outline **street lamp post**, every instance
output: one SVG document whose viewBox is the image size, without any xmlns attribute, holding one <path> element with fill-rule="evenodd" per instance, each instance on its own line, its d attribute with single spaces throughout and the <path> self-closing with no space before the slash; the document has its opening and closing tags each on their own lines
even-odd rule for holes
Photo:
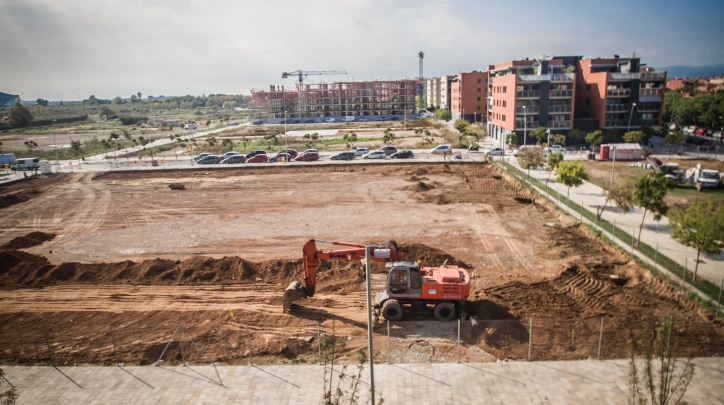
<svg viewBox="0 0 724 405">
<path fill-rule="evenodd" d="M 551 145 L 550 144 L 550 129 L 546 129 L 547 137 L 547 146 L 549 149 Z"/>
<path fill-rule="evenodd" d="M 630 132 L 631 122 L 633 111 L 636 106 L 636 103 L 632 103 L 630 115 L 627 132 Z"/>
<path fill-rule="evenodd" d="M 56 142 L 55 131 L 54 126 L 56 121 L 54 118 L 52 121 L 53 136 L 54 152 L 56 160 L 56 173 L 60 172 L 59 171 L 59 163 L 57 151 L 57 146 Z"/>
<path fill-rule="evenodd" d="M 526 106 L 522 106 L 522 107 L 524 111 L 524 147 L 527 143 L 527 111 Z"/>
</svg>

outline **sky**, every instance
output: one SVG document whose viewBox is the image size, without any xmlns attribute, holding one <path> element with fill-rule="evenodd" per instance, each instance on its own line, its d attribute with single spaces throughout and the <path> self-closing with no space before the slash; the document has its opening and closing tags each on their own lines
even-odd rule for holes
<svg viewBox="0 0 724 405">
<path fill-rule="evenodd" d="M 696 66 L 724 63 L 724 0 L 606 0 L 546 0 L 302 0 L 222 0 L 204 1 L 182 0 L 0 0 L 0 92 L 21 95 L 25 101 L 38 99 L 76 101 L 94 95 L 99 98 L 129 97 L 140 92 L 145 97 L 222 94 L 250 94 L 250 89 L 268 89 L 270 85 L 294 87 L 296 78 L 281 79 L 282 71 L 347 71 L 346 75 L 308 75 L 306 83 L 345 81 L 410 79 L 419 77 L 419 51 L 424 52 L 424 78 L 474 70 L 484 71 L 491 65 L 511 60 L 557 55 L 581 55 L 587 58 L 637 55 L 647 66 L 658 67 L 681 65 Z"/>
</svg>

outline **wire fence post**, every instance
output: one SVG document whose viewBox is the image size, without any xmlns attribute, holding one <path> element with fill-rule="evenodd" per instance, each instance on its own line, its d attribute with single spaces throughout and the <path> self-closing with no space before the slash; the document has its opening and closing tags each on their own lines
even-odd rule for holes
<svg viewBox="0 0 724 405">
<path fill-rule="evenodd" d="M 179 343 L 180 351 L 182 358 L 182 363 L 185 367 L 186 366 L 185 361 L 185 354 L 184 354 L 182 338 L 183 332 L 182 328 L 179 321 L 178 325 L 179 337 Z"/>
<path fill-rule="evenodd" d="M 52 357 L 52 349 L 50 344 L 49 343 L 49 339 L 48 335 L 47 330 L 44 324 L 42 324 L 42 327 L 49 355 L 49 359 L 52 366 L 54 366 L 53 360 Z"/>
<path fill-rule="evenodd" d="M 634 246 L 635 238 L 635 228 L 632 233 L 631 245 L 630 254 L 631 255 L 633 255 Z"/>
<path fill-rule="evenodd" d="M 717 303 L 717 317 L 719 316 L 720 306 L 722 293 L 722 289 L 724 289 L 724 278 L 722 278 L 720 286 L 719 297 Z"/>
<path fill-rule="evenodd" d="M 111 337 L 113 349 L 113 355 L 115 360 L 117 364 L 119 363 L 116 348 L 116 344 L 114 335 L 112 325 L 113 324 L 109 323 L 109 330 Z"/>
<path fill-rule="evenodd" d="M 461 322 L 460 318 L 458 318 L 457 323 L 457 362 L 460 363 L 460 336 Z"/>
<path fill-rule="evenodd" d="M 247 341 L 248 349 L 249 353 L 250 365 L 253 365 L 253 357 L 251 343 L 251 335 L 248 324 L 247 326 L 246 324 L 247 336 Z"/>
<path fill-rule="evenodd" d="M 391 364 L 391 354 L 390 345 L 391 347 L 390 338 L 390 321 L 388 320 L 386 321 L 387 325 L 387 344 L 388 364 Z"/>
<path fill-rule="evenodd" d="M 597 360 L 600 360 L 601 351 L 602 343 L 602 339 L 604 323 L 604 316 L 601 316 L 600 332 L 599 337 L 599 341 L 597 353 Z"/>
<path fill-rule="evenodd" d="M 686 279 L 686 275 L 688 270 L 688 258 L 685 258 L 685 266 L 683 274 L 681 291 L 682 293 L 683 294 L 685 290 Z"/>
<path fill-rule="evenodd" d="M 318 348 L 319 364 L 323 364 L 322 359 L 322 350 L 321 352 L 322 344 L 321 339 L 320 322 L 317 322 L 317 336 Z"/>
<path fill-rule="evenodd" d="M 616 223 L 616 219 L 614 219 L 612 229 L 612 241 L 615 245 L 615 235 Z"/>
<path fill-rule="evenodd" d="M 656 247 L 654 261 L 654 270 L 657 271 L 657 259 L 659 247 L 659 243 L 657 241 Z"/>
<path fill-rule="evenodd" d="M 531 359 L 531 355 L 532 339 L 532 332 L 533 322 L 533 318 L 530 318 L 529 325 L 529 338 L 528 357 L 528 361 L 532 360 Z"/>
<path fill-rule="evenodd" d="M 599 217 L 598 213 L 596 213 L 595 218 L 595 229 L 597 233 L 599 231 L 598 224 Z"/>
</svg>

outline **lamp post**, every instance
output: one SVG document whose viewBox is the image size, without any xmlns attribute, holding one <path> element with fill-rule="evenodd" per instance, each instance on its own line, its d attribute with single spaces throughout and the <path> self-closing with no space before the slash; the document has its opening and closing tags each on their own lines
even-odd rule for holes
<svg viewBox="0 0 724 405">
<path fill-rule="evenodd" d="M 54 127 L 56 120 L 54 119 L 52 120 L 53 136 L 54 152 L 56 160 L 56 173 L 60 172 L 59 171 L 59 163 L 57 151 L 57 147 L 55 135 L 55 131 Z"/>
<path fill-rule="evenodd" d="M 630 132 L 631 122 L 632 117 L 634 108 L 636 107 L 636 103 L 632 103 L 630 115 L 627 132 Z"/>
<path fill-rule="evenodd" d="M 527 138 L 527 111 L 526 106 L 522 106 L 524 113 L 524 145 L 522 146 L 526 146 Z"/>
<path fill-rule="evenodd" d="M 547 137 L 547 146 L 549 149 L 551 145 L 550 144 L 550 129 L 546 129 Z"/>
</svg>

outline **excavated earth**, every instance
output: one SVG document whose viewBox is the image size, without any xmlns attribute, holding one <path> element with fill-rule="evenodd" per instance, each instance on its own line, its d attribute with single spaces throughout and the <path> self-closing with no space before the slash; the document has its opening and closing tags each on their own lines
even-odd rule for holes
<svg viewBox="0 0 724 405">
<path fill-rule="evenodd" d="M 468 268 L 473 278 L 468 311 L 475 321 L 462 323 L 463 361 L 526 359 L 532 318 L 535 358 L 552 360 L 594 357 L 604 324 L 604 358 L 622 358 L 627 355 L 626 342 L 667 313 L 675 319 L 684 354 L 702 356 L 724 354 L 724 325 L 668 284 L 635 264 L 626 254 L 606 245 L 594 234 L 553 209 L 492 164 L 426 163 L 422 164 L 364 164 L 134 172 L 79 173 L 37 178 L 0 187 L 0 355 L 3 362 L 79 364 L 152 363 L 158 360 L 181 360 L 181 348 L 189 361 L 237 364 L 249 361 L 315 361 L 320 334 L 337 336 L 342 359 L 355 360 L 355 350 L 366 346 L 365 279 L 359 262 L 326 262 L 320 267 L 316 297 L 298 302 L 289 315 L 281 312 L 281 296 L 289 282 L 302 279 L 301 247 L 309 238 L 371 244 L 395 239 L 406 258 L 432 267 L 446 262 Z M 438 331 L 447 328 L 426 313 L 406 315 L 407 322 L 391 327 L 395 346 L 411 361 L 428 361 L 431 341 L 439 353 L 451 352 L 456 335 Z M 373 264 L 373 290 L 384 289 L 384 264 Z M 387 325 L 375 326 L 376 347 L 384 347 Z M 168 188 L 174 182 L 184 184 L 185 191 Z"/>
</svg>

